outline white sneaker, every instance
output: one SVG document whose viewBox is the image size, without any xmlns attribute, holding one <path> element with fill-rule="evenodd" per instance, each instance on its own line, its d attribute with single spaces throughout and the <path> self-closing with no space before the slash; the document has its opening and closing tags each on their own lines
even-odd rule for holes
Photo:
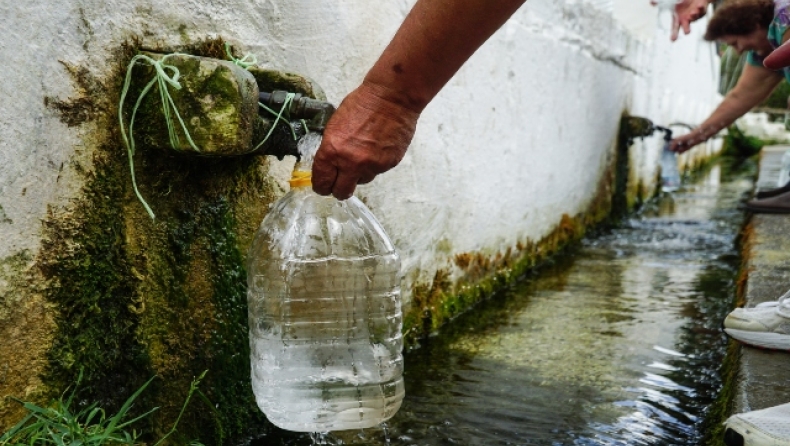
<svg viewBox="0 0 790 446">
<path fill-rule="evenodd" d="M 724 438 L 724 443 L 728 446 L 790 446 L 790 403 L 756 411 L 733 415 L 724 423 L 726 427 Z"/>
<path fill-rule="evenodd" d="M 732 311 L 724 320 L 724 331 L 733 338 L 746 344 L 769 349 L 790 351 L 790 290 L 776 301 L 763 303 L 751 308 L 738 308 Z"/>
</svg>

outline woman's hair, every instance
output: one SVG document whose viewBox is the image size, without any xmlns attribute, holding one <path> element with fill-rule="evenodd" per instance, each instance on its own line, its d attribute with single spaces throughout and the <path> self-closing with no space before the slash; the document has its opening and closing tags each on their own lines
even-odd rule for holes
<svg viewBox="0 0 790 446">
<path fill-rule="evenodd" d="M 728 35 L 740 36 L 749 34 L 758 29 L 767 29 L 773 20 L 774 10 L 774 0 L 727 0 L 716 9 L 709 23 L 704 38 L 708 41 L 714 41 Z"/>
</svg>

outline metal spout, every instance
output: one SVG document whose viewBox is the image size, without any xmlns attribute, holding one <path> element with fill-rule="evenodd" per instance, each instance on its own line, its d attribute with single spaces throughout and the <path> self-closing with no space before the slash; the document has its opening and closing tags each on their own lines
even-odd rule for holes
<svg viewBox="0 0 790 446">
<path fill-rule="evenodd" d="M 259 95 L 260 102 L 276 112 L 282 110 L 284 115 L 290 120 L 298 120 L 302 119 L 306 120 L 309 130 L 322 132 L 335 110 L 334 106 L 327 102 L 321 101 L 304 96 L 300 93 L 295 93 L 294 97 L 289 103 L 285 110 L 283 110 L 284 105 L 290 92 L 279 90 L 275 90 L 270 93 L 262 91 Z M 260 113 L 268 113 L 265 110 Z M 264 117 L 272 117 L 268 115 Z"/>
<path fill-rule="evenodd" d="M 323 132 L 335 109 L 332 104 L 305 96 L 300 93 L 294 93 L 291 101 L 287 100 L 291 93 L 281 90 L 276 90 L 271 92 L 259 92 L 259 102 L 270 110 L 259 107 L 260 134 L 269 134 L 271 128 L 277 121 L 273 113 L 282 113 L 282 119 L 262 146 L 259 153 L 274 156 L 281 160 L 288 154 L 300 158 L 296 143 L 309 132 Z"/>
<path fill-rule="evenodd" d="M 653 134 L 659 131 L 664 133 L 663 141 L 668 142 L 672 140 L 672 130 L 666 127 L 656 125 L 650 120 L 646 118 L 634 116 L 627 116 L 622 118 L 621 125 L 621 131 L 628 143 L 629 146 L 634 138 L 641 138 L 654 135 Z"/>
</svg>

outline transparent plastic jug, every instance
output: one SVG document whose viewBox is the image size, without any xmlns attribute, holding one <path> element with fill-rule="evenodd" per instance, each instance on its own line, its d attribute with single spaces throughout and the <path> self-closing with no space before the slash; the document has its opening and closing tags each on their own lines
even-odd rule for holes
<svg viewBox="0 0 790 446">
<path fill-rule="evenodd" d="M 314 193 L 309 179 L 314 151 L 321 137 L 308 135 L 302 145 L 310 146 L 295 169 L 291 190 L 275 204 L 262 223 L 254 239 L 248 258 L 248 301 L 252 386 L 258 405 L 272 423 L 283 429 L 305 432 L 322 432 L 372 427 L 389 419 L 397 412 L 404 396 L 399 256 L 378 221 L 356 196 L 344 201 Z"/>
<path fill-rule="evenodd" d="M 669 192 L 677 190 L 680 187 L 681 179 L 677 163 L 677 154 L 669 150 L 669 143 L 667 142 L 664 146 L 662 151 L 660 163 L 661 167 L 661 172 L 662 190 Z"/>
</svg>

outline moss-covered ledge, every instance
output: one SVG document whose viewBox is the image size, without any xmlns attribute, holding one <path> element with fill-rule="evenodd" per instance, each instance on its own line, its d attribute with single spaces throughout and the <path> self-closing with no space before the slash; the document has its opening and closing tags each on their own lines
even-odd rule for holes
<svg viewBox="0 0 790 446">
<path fill-rule="evenodd" d="M 504 251 L 488 255 L 481 253 L 462 253 L 454 256 L 453 264 L 436 271 L 431 281 L 415 283 L 411 290 L 412 301 L 404 313 L 404 337 L 407 348 L 418 346 L 419 340 L 434 333 L 454 318 L 531 271 L 538 269 L 552 257 L 580 240 L 588 231 L 613 221 L 612 206 L 615 190 L 615 161 L 610 167 L 601 177 L 596 194 L 585 211 L 575 216 L 562 215 L 554 230 L 539 240 L 522 240 Z M 458 279 L 450 280 L 454 274 Z"/>
</svg>

